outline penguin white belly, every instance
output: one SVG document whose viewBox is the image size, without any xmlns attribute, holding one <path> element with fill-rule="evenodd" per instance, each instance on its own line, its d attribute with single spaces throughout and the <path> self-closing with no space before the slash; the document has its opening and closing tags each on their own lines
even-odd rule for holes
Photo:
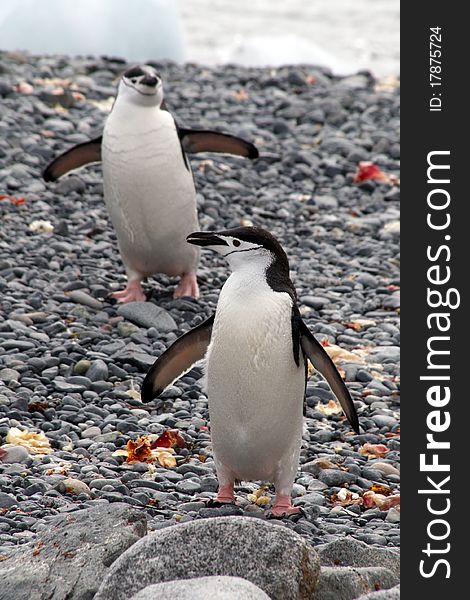
<svg viewBox="0 0 470 600">
<path fill-rule="evenodd" d="M 185 242 L 186 235 L 198 228 L 195 191 L 192 175 L 185 165 L 180 144 L 171 115 L 163 110 L 154 111 L 155 118 L 149 119 L 149 107 L 134 107 L 126 112 L 115 107 L 109 117 L 103 135 L 102 152 L 104 191 L 105 201 L 116 232 L 123 261 L 129 274 L 133 272 L 144 276 L 159 272 L 171 275 L 181 275 L 195 270 L 199 259 L 199 250 Z"/>
<path fill-rule="evenodd" d="M 242 480 L 267 480 L 287 489 L 291 487 L 298 465 L 303 423 L 303 401 L 305 386 L 305 374 L 303 361 L 298 368 L 294 360 L 291 324 L 291 299 L 287 293 L 275 293 L 266 285 L 267 290 L 256 294 L 256 301 L 248 306 L 245 298 L 230 295 L 230 280 L 221 292 L 207 358 L 207 387 L 214 458 L 219 468 L 232 473 L 235 478 Z"/>
</svg>

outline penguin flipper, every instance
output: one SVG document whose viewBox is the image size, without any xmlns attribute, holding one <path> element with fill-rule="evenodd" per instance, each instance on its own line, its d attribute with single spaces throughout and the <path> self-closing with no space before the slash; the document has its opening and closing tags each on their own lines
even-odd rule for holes
<svg viewBox="0 0 470 600">
<path fill-rule="evenodd" d="M 101 150 L 102 136 L 94 139 L 77 145 L 68 150 L 54 159 L 46 168 L 43 173 L 43 177 L 45 181 L 54 181 L 70 171 L 91 163 L 101 162 Z"/>
<path fill-rule="evenodd" d="M 257 148 L 253 144 L 238 137 L 209 130 L 194 130 L 178 128 L 178 132 L 183 149 L 189 153 L 210 152 L 231 154 L 246 157 L 252 159 L 258 158 L 259 154 Z"/>
<path fill-rule="evenodd" d="M 141 390 L 141 398 L 143 402 L 149 402 L 154 398 L 159 396 L 170 384 L 192 368 L 195 363 L 203 359 L 209 346 L 215 314 L 208 318 L 208 319 L 179 338 L 157 359 L 148 372 L 143 382 Z"/>
<path fill-rule="evenodd" d="M 359 422 L 356 410 L 350 394 L 339 373 L 335 365 L 320 343 L 316 339 L 305 324 L 302 319 L 299 320 L 300 340 L 301 347 L 305 355 L 326 380 L 339 401 L 352 427 L 356 433 L 359 433 Z"/>
</svg>

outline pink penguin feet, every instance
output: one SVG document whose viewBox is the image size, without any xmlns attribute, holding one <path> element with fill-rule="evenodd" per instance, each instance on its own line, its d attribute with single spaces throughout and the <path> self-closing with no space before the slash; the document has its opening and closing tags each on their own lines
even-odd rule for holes
<svg viewBox="0 0 470 600">
<path fill-rule="evenodd" d="M 199 289 L 195 273 L 186 273 L 181 279 L 174 293 L 174 298 L 191 297 L 197 299 L 199 296 Z"/>
<path fill-rule="evenodd" d="M 146 301 L 146 297 L 142 287 L 140 281 L 134 280 L 128 282 L 127 287 L 123 290 L 112 293 L 112 297 L 116 298 L 118 302 L 123 303 L 127 303 L 137 301 Z"/>
<path fill-rule="evenodd" d="M 119 303 L 127 303 L 137 301 L 146 301 L 147 299 L 139 280 L 130 280 L 125 289 L 112 293 L 112 297 L 116 298 Z M 182 277 L 174 293 L 174 298 L 188 297 L 199 298 L 199 289 L 195 273 L 188 273 Z"/>
<path fill-rule="evenodd" d="M 267 516 L 273 518 L 280 518 L 290 516 L 290 515 L 302 513 L 302 509 L 300 507 L 292 505 L 291 496 L 286 494 L 277 494 L 275 498 L 275 502 L 271 509 L 267 512 Z"/>
<path fill-rule="evenodd" d="M 216 497 L 212 500 L 209 501 L 208 506 L 215 507 L 225 504 L 235 504 L 235 500 L 234 489 L 233 483 L 231 484 L 221 485 L 218 490 Z"/>
</svg>

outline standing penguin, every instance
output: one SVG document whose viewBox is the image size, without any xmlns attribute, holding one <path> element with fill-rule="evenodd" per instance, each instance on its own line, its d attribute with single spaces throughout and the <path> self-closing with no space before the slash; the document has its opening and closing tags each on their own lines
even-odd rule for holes
<svg viewBox="0 0 470 600">
<path fill-rule="evenodd" d="M 351 397 L 333 362 L 302 320 L 297 306 L 295 289 L 290 279 L 288 259 L 280 244 L 269 232 L 257 227 L 242 227 L 214 233 L 195 232 L 187 237 L 189 243 L 216 251 L 227 259 L 232 271 L 221 291 L 215 315 L 181 337 L 157 359 L 145 378 L 141 390 L 142 401 L 147 402 L 158 396 L 165 388 L 191 368 L 194 363 L 204 358 L 214 459 L 219 483 L 217 502 L 234 503 L 234 481 L 239 480 L 263 480 L 273 482 L 276 489 L 276 498 L 270 513 L 276 517 L 300 512 L 291 502 L 291 492 L 299 463 L 308 359 L 326 379 L 339 401 L 353 429 L 359 431 L 358 417 Z"/>
<path fill-rule="evenodd" d="M 199 249 L 185 243 L 186 235 L 198 227 L 195 185 L 186 152 L 224 152 L 252 158 L 259 156 L 254 145 L 237 137 L 212 131 L 183 129 L 178 127 L 173 117 L 163 105 L 162 79 L 153 67 L 145 65 L 131 68 L 125 72 L 120 81 L 117 97 L 105 125 L 103 136 L 74 147 L 52 161 L 45 170 L 43 176 L 46 181 L 55 180 L 71 170 L 95 162 L 103 161 L 104 199 L 116 232 L 120 251 L 128 279 L 127 288 L 113 294 L 121 303 L 146 299 L 140 283 L 145 277 L 160 272 L 172 276 L 180 276 L 181 280 L 174 293 L 175 297 L 189 296 L 199 297 L 196 271 L 199 260 Z"/>
</svg>

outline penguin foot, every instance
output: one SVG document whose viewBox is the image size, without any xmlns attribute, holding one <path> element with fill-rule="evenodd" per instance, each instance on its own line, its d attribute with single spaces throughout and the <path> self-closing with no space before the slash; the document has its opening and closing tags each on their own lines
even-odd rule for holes
<svg viewBox="0 0 470 600">
<path fill-rule="evenodd" d="M 210 499 L 205 505 L 209 508 L 219 508 L 225 506 L 236 506 L 236 505 L 235 501 L 228 501 L 230 502 L 224 501 L 219 501 L 216 499 Z"/>
<path fill-rule="evenodd" d="M 123 290 L 112 293 L 112 297 L 117 299 L 121 303 L 127 303 L 137 301 L 146 301 L 146 297 L 144 293 L 143 289 L 139 281 L 130 281 L 125 289 Z"/>
<path fill-rule="evenodd" d="M 235 497 L 234 493 L 233 484 L 228 484 L 224 485 L 221 485 L 215 498 L 211 502 L 218 505 L 227 504 L 235 504 Z"/>
<path fill-rule="evenodd" d="M 302 514 L 303 512 L 302 508 L 297 506 L 293 506 L 290 495 L 278 494 L 275 499 L 274 505 L 272 507 L 265 515 L 269 518 L 281 518 L 296 514 Z"/>
<path fill-rule="evenodd" d="M 187 296 L 192 297 L 196 299 L 199 297 L 199 289 L 197 281 L 196 273 L 188 273 L 183 276 L 176 289 L 174 293 L 174 298 L 181 298 Z"/>
</svg>

